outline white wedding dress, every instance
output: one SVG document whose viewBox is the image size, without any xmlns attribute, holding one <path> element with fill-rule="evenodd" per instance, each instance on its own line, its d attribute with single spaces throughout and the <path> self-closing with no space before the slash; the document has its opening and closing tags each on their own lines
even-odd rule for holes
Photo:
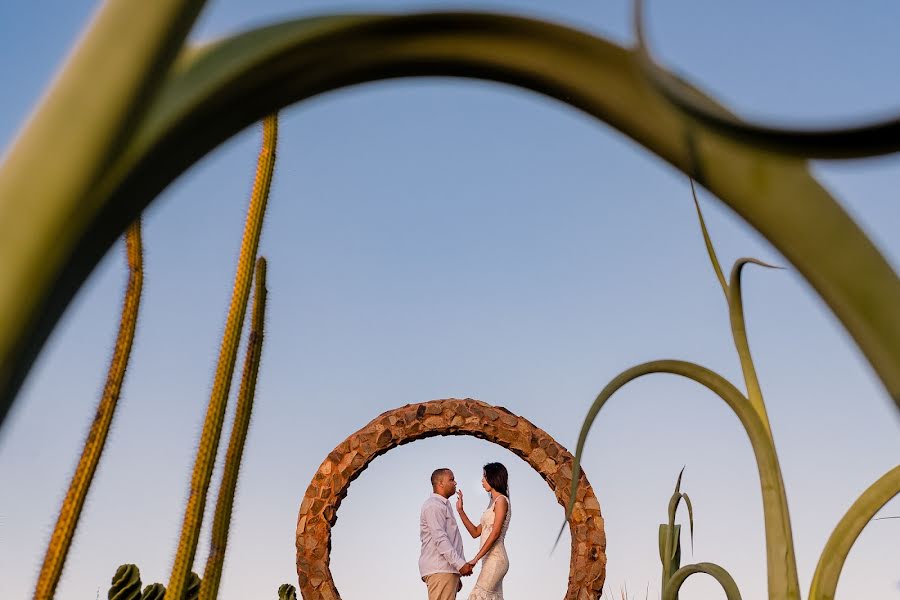
<svg viewBox="0 0 900 600">
<path fill-rule="evenodd" d="M 509 569 L 509 562 L 504 542 L 511 517 L 511 510 L 509 499 L 505 496 L 497 496 L 504 498 L 507 504 L 507 511 L 500 534 L 489 551 L 481 559 L 481 570 L 474 588 L 469 596 L 469 600 L 503 600 L 503 592 L 502 587 L 503 579 Z M 495 521 L 494 500 L 482 515 L 480 523 L 482 528 L 481 535 L 482 546 L 496 525 Z"/>
</svg>

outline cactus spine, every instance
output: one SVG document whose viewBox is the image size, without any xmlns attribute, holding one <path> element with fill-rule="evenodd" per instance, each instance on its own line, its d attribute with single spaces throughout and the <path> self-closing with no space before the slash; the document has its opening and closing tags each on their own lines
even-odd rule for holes
<svg viewBox="0 0 900 600">
<path fill-rule="evenodd" d="M 233 426 L 227 451 L 222 481 L 219 490 L 213 524 L 211 546 L 204 573 L 200 596 L 200 600 L 214 600 L 217 596 L 224 561 L 235 492 L 254 400 L 255 389 L 263 342 L 266 301 L 266 258 L 260 257 L 256 264 L 254 304 L 251 325 Z"/>
<path fill-rule="evenodd" d="M 119 566 L 111 581 L 111 586 L 108 593 L 108 600 L 141 600 L 141 581 L 139 568 L 133 564 L 124 564 Z"/>
<path fill-rule="evenodd" d="M 214 382 L 191 477 L 190 493 L 187 503 L 179 542 L 166 594 L 166 600 L 182 600 L 186 590 L 188 575 L 193 564 L 202 523 L 206 500 L 224 419 L 224 415 L 249 294 L 250 282 L 275 162 L 277 135 L 277 115 L 271 115 L 263 120 L 263 142 L 259 154 L 255 179 L 243 235 L 231 302 L 221 345 Z"/>
<path fill-rule="evenodd" d="M 125 238 L 129 276 L 122 309 L 119 329 L 104 389 L 78 463 L 61 507 L 60 512 L 46 551 L 34 594 L 34 600 L 49 600 L 54 596 L 84 503 L 102 454 L 117 404 L 131 351 L 139 309 L 143 278 L 141 227 L 139 218 L 127 229 Z"/>
<path fill-rule="evenodd" d="M 288 584 L 282 584 L 278 590 L 278 600 L 297 600 L 296 592 L 296 588 L 292 585 Z"/>
</svg>

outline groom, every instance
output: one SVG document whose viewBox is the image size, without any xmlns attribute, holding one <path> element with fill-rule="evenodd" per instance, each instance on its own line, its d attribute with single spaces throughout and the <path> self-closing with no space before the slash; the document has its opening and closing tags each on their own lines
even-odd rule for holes
<svg viewBox="0 0 900 600">
<path fill-rule="evenodd" d="M 419 562 L 420 575 L 427 586 L 429 600 L 453 600 L 462 586 L 460 576 L 472 575 L 472 568 L 463 557 L 463 545 L 449 498 L 456 493 L 456 484 L 453 472 L 447 468 L 439 468 L 430 475 L 433 492 L 426 500 L 421 508 L 420 525 L 421 551 Z"/>
</svg>

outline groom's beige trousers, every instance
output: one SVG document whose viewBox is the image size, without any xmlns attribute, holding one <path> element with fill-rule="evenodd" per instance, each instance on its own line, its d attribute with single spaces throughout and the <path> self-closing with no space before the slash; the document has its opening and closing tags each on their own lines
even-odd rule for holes
<svg viewBox="0 0 900 600">
<path fill-rule="evenodd" d="M 460 575 L 449 573 L 437 573 L 428 575 L 423 578 L 427 586 L 429 600 L 455 600 L 459 587 L 460 579 Z"/>
</svg>

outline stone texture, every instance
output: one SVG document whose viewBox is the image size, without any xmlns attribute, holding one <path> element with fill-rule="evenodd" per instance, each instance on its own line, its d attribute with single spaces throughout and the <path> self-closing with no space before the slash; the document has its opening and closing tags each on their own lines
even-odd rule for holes
<svg viewBox="0 0 900 600">
<path fill-rule="evenodd" d="M 337 519 L 337 511 L 352 481 L 362 473 L 373 459 L 397 446 L 435 435 L 467 435 L 482 438 L 509 449 L 535 469 L 548 484 L 563 508 L 568 505 L 572 478 L 573 456 L 544 431 L 502 407 L 495 407 L 474 399 L 448 399 L 408 405 L 383 413 L 341 443 L 330 453 L 314 475 L 300 506 L 296 535 L 298 581 L 303 600 L 341 600 L 330 571 L 331 529 Z M 599 503 L 583 471 L 579 476 L 575 507 L 569 523 L 572 538 L 569 580 L 565 600 L 596 600 L 601 594 L 606 572 L 606 539 Z"/>
</svg>

